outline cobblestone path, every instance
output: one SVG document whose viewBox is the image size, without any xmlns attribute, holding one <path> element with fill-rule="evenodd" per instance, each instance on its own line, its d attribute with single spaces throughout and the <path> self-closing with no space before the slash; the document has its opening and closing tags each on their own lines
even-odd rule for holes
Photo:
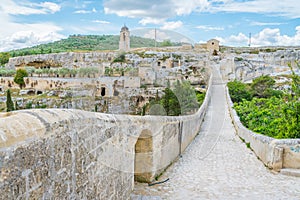
<svg viewBox="0 0 300 200">
<path fill-rule="evenodd" d="M 170 180 L 162 184 L 151 186 L 141 183 L 136 183 L 132 198 L 138 200 L 155 199 L 186 200 L 209 199 L 300 199 L 300 178 L 273 173 L 265 167 L 262 162 L 258 160 L 254 153 L 249 149 L 246 146 L 235 133 L 229 114 L 225 96 L 225 85 L 221 82 L 217 71 L 214 71 L 214 75 L 212 93 L 212 99 L 201 130 L 199 134 L 182 155 L 163 175 L 158 181 L 162 181 L 168 178 Z"/>
</svg>

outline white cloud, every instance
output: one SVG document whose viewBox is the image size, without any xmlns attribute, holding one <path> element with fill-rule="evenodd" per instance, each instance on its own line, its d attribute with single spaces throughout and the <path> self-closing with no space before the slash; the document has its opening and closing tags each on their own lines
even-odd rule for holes
<svg viewBox="0 0 300 200">
<path fill-rule="evenodd" d="M 60 39 L 66 37 L 58 33 L 63 29 L 58 26 L 52 23 L 47 22 L 41 23 L 18 23 L 14 22 L 8 14 L 0 12 L 0 22 L 1 26 L 6 28 L 0 30 L 0 51 L 8 51 L 14 49 L 22 48 L 35 45 L 42 43 L 52 42 L 52 41 Z"/>
<path fill-rule="evenodd" d="M 62 35 L 55 32 L 53 32 L 45 30 L 41 32 L 36 26 L 49 26 L 49 23 L 48 25 L 42 24 L 32 24 L 28 26 L 35 27 L 36 27 L 36 30 L 32 29 L 32 31 L 19 31 L 14 33 L 10 36 L 8 36 L 2 39 L 0 39 L 0 44 L 1 44 L 0 48 L 0 52 L 4 51 L 8 51 L 14 49 L 18 49 L 36 45 L 44 43 L 52 42 L 66 37 Z"/>
<path fill-rule="evenodd" d="M 252 21 L 251 20 L 250 25 L 255 26 L 278 26 L 283 24 L 285 23 L 275 22 L 262 22 Z"/>
<path fill-rule="evenodd" d="M 222 27 L 216 27 L 208 25 L 200 25 L 195 28 L 200 29 L 206 31 L 221 31 L 225 29 Z"/>
<path fill-rule="evenodd" d="M 286 0 L 282 1 L 266 0 L 247 0 L 243 1 L 231 0 L 213 0 L 211 2 L 209 10 L 212 12 L 233 12 L 242 13 L 240 12 L 249 13 L 259 13 L 268 14 L 276 16 L 283 16 L 291 18 L 299 18 L 300 16 L 300 11 L 299 13 L 300 7 L 299 0 Z"/>
<path fill-rule="evenodd" d="M 93 20 L 92 22 L 96 23 L 105 24 L 110 24 L 110 22 L 102 20 Z"/>
<path fill-rule="evenodd" d="M 60 12 L 61 6 L 55 3 L 51 2 L 42 2 L 44 3 L 37 4 L 37 8 L 38 7 L 40 6 L 42 9 L 43 10 L 48 13 L 48 12 L 53 14 L 54 13 L 58 12 L 59 10 Z"/>
<path fill-rule="evenodd" d="M 154 31 L 153 29 L 149 31 L 143 35 L 143 37 L 153 39 L 155 39 L 155 35 L 156 35 L 156 40 L 160 42 L 166 40 L 170 39 L 171 38 L 166 32 L 158 30 L 157 29 L 155 34 L 155 30 Z"/>
<path fill-rule="evenodd" d="M 209 6 L 209 2 L 206 0 L 189 0 L 181 1 L 175 0 L 173 1 L 175 9 L 177 15 L 187 15 L 193 12 L 194 11 L 200 12 L 206 10 Z"/>
<path fill-rule="evenodd" d="M 172 30 L 179 28 L 184 24 L 180 21 L 175 21 L 173 22 L 165 22 L 163 26 L 162 28 L 161 26 L 161 29 Z"/>
<path fill-rule="evenodd" d="M 47 14 L 51 13 L 52 14 L 61 10 L 61 6 L 55 3 L 51 2 L 34 3 L 30 3 L 22 1 L 6 0 L 1 0 L 3 1 L 0 6 L 0 10 L 2 10 L 4 14 L 22 15 L 41 14 Z"/>
<path fill-rule="evenodd" d="M 251 38 L 251 46 L 291 46 L 300 45 L 300 26 L 295 27 L 296 32 L 295 35 L 291 36 L 281 34 L 280 29 L 276 28 L 274 29 L 266 28 L 256 34 L 253 34 Z M 249 37 L 242 33 L 237 34 L 239 35 L 232 35 L 226 38 L 218 37 L 217 38 L 223 45 L 238 46 L 247 46 L 249 42 Z"/>
<path fill-rule="evenodd" d="M 158 25 L 159 24 L 163 24 L 165 21 L 165 19 L 159 19 L 147 17 L 139 21 L 139 24 L 145 25 L 150 24 L 154 24 Z"/>
<path fill-rule="evenodd" d="M 211 12 L 209 13 L 222 12 L 247 13 L 255 13 L 266 14 L 274 16 L 283 16 L 291 18 L 300 18 L 300 7 L 299 0 L 286 0 L 282 1 L 266 0 L 187 0 L 183 1 L 173 0 L 157 0 L 147 1 L 125 0 L 104 0 L 104 12 L 107 14 L 115 14 L 119 16 L 133 18 L 139 18 L 142 25 L 151 24 L 163 24 L 169 19 L 177 16 L 188 15 L 194 12 Z M 263 26 L 268 24 L 257 23 L 257 25 Z"/>
<path fill-rule="evenodd" d="M 77 14 L 84 14 L 97 13 L 97 11 L 94 7 L 92 10 L 78 10 L 73 13 Z"/>
<path fill-rule="evenodd" d="M 139 23 L 143 25 L 150 24 L 164 24 L 167 19 L 174 17 L 178 15 L 187 15 L 194 11 L 201 11 L 206 9 L 209 5 L 208 0 L 187 0 L 183 1 L 173 0 L 163 0 L 165 1 L 157 0 L 147 1 L 125 0 L 104 0 L 104 12 L 107 14 L 115 14 L 119 16 L 125 17 L 136 18 L 141 18 Z"/>
</svg>

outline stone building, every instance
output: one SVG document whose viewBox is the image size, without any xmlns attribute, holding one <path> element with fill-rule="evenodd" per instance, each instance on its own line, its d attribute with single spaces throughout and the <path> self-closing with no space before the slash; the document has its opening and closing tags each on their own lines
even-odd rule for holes
<svg viewBox="0 0 300 200">
<path fill-rule="evenodd" d="M 219 43 L 219 41 L 215 39 L 211 39 L 207 41 L 206 47 L 208 51 L 212 52 L 216 50 L 218 52 L 220 48 Z"/>
<path fill-rule="evenodd" d="M 128 28 L 124 25 L 121 29 L 120 33 L 119 48 L 120 51 L 124 51 L 126 52 L 130 50 L 130 32 Z"/>
<path fill-rule="evenodd" d="M 197 50 L 207 50 L 212 53 L 215 49 L 218 52 L 220 48 L 219 41 L 215 39 L 211 39 L 209 40 L 205 43 L 199 43 L 194 45 L 194 49 Z"/>
</svg>

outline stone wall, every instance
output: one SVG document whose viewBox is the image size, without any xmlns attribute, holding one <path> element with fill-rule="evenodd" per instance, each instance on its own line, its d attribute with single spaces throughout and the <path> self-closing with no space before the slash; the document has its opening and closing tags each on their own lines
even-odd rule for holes
<svg viewBox="0 0 300 200">
<path fill-rule="evenodd" d="M 231 100 L 229 95 L 228 88 L 226 88 L 227 97 L 227 101 L 229 108 L 230 114 L 235 128 L 239 137 L 243 139 L 245 142 L 250 144 L 250 147 L 259 158 L 267 167 L 276 171 L 280 171 L 283 168 L 289 168 L 300 169 L 300 139 L 275 139 L 270 137 L 255 133 L 243 126 L 236 112 L 233 108 L 233 104 Z"/>
<path fill-rule="evenodd" d="M 210 99 L 211 89 L 211 78 L 206 97 L 200 109 L 193 115 L 176 117 L 148 116 L 112 115 L 75 110 L 46 109 L 42 110 L 25 110 L 1 114 L 0 122 L 0 199 L 128 199 L 134 186 L 134 173 L 136 178 L 147 182 L 151 181 L 176 159 L 198 133 Z"/>
</svg>

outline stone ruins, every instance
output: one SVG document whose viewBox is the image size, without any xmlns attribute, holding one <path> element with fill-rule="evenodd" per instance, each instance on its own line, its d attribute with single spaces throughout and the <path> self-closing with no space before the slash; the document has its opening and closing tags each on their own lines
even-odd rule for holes
<svg viewBox="0 0 300 200">
<path fill-rule="evenodd" d="M 21 107 L 25 108 L 30 101 L 32 108 L 45 104 L 48 109 L 28 109 L 0 114 L 0 199 L 129 199 L 134 186 L 134 181 L 151 182 L 156 178 L 181 155 L 194 138 L 198 134 L 211 98 L 213 85 L 223 84 L 219 80 L 213 79 L 211 71 L 216 68 L 223 80 L 239 79 L 247 82 L 264 73 L 279 77 L 275 80 L 279 82 L 285 77 L 281 75 L 290 73 L 287 63 L 299 60 L 300 50 L 296 48 L 232 48 L 219 46 L 219 41 L 212 39 L 205 44 L 185 45 L 181 47 L 150 48 L 130 49 L 130 30 L 125 25 L 120 32 L 119 51 L 109 52 L 73 52 L 26 56 L 11 58 L 5 67 L 9 69 L 32 67 L 43 70 L 40 74 L 32 74 L 25 78 L 26 87 L 20 90 L 11 77 L 0 77 L 2 95 L 0 99 L 0 104 L 6 101 L 4 91 L 11 88 L 14 100 Z M 136 116 L 144 104 L 157 95 L 161 95 L 168 84 L 172 84 L 178 81 L 188 80 L 197 90 L 206 92 L 206 96 L 200 108 L 194 114 L 179 116 Z M 278 142 L 261 137 L 257 138 L 249 137 L 243 128 L 245 138 L 253 141 L 256 153 L 266 165 L 278 170 L 285 166 L 299 167 L 299 151 L 288 155 L 283 154 L 284 149 L 299 149 L 299 140 Z M 59 69 L 76 69 L 78 73 L 57 73 Z M 82 69 L 97 69 L 86 73 L 81 73 Z"/>
</svg>

